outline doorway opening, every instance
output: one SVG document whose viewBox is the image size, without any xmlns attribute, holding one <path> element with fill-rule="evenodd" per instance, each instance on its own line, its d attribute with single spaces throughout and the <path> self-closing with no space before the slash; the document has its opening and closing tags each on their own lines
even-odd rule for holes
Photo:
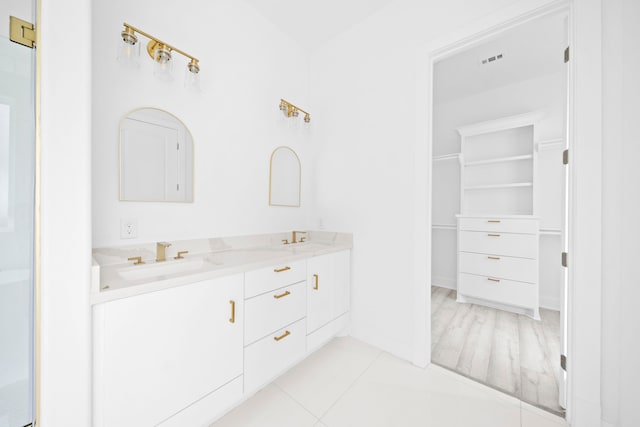
<svg viewBox="0 0 640 427">
<path fill-rule="evenodd" d="M 438 55 L 433 64 L 431 234 L 431 361 L 556 414 L 564 415 L 566 404 L 566 373 L 561 366 L 561 355 L 566 354 L 567 275 L 560 261 L 567 239 L 567 166 L 562 162 L 568 139 L 568 102 L 569 74 L 566 54 L 569 43 L 569 9 L 563 8 L 536 17 L 477 41 Z"/>
</svg>

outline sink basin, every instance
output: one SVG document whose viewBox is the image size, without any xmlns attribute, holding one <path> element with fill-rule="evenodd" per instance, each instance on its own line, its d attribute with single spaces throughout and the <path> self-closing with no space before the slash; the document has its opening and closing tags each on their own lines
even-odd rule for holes
<svg viewBox="0 0 640 427">
<path fill-rule="evenodd" d="M 121 269 L 118 273 L 124 280 L 136 280 L 176 274 L 182 274 L 197 271 L 212 265 L 212 264 L 201 258 L 191 260 L 169 261 L 161 263 L 156 263 L 141 265 L 137 265 Z"/>
<path fill-rule="evenodd" d="M 313 252 L 326 249 L 332 245 L 327 243 L 313 242 L 304 242 L 302 243 L 291 244 L 285 246 L 288 251 L 295 253 L 302 253 Z"/>
</svg>

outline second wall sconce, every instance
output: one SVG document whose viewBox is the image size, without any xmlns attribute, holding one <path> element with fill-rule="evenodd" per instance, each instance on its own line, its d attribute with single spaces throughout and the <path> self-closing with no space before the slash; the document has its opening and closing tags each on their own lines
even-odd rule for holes
<svg viewBox="0 0 640 427">
<path fill-rule="evenodd" d="M 287 117 L 292 118 L 297 118 L 300 112 L 305 114 L 304 118 L 304 122 L 309 124 L 310 120 L 310 113 L 309 113 L 294 105 L 283 99 L 281 99 L 280 103 L 279 108 Z"/>
<path fill-rule="evenodd" d="M 139 64 L 140 46 L 138 34 L 143 36 L 149 39 L 146 49 L 148 54 L 154 61 L 154 75 L 162 80 L 172 80 L 172 64 L 173 52 L 178 53 L 189 59 L 187 66 L 185 77 L 185 87 L 197 89 L 199 86 L 199 70 L 200 72 L 199 60 L 195 57 L 141 30 L 124 22 L 124 28 L 121 33 L 121 37 L 123 42 L 120 47 L 118 55 L 118 60 L 126 65 L 137 67 Z"/>
</svg>

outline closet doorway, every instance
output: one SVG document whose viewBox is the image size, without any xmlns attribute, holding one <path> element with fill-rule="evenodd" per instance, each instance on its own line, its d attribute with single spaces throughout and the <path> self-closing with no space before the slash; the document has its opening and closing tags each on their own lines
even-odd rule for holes
<svg viewBox="0 0 640 427">
<path fill-rule="evenodd" d="M 567 225 L 567 172 L 563 160 L 567 145 L 568 59 L 569 10 L 557 10 L 525 22 L 439 57 L 434 63 L 433 78 L 431 308 L 431 361 L 556 414 L 564 415 L 566 374 L 561 365 L 561 355 L 566 353 L 566 269 L 560 264 L 565 245 Z"/>
</svg>

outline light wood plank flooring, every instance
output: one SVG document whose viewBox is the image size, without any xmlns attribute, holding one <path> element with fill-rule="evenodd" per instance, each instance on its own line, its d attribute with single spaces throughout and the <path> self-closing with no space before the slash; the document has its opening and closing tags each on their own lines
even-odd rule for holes
<svg viewBox="0 0 640 427">
<path fill-rule="evenodd" d="M 541 322 L 525 316 L 473 304 L 457 303 L 455 290 L 432 286 L 432 362 L 513 395 L 524 401 L 558 414 L 564 414 L 558 402 L 560 371 L 560 317 L 557 311 L 540 309 Z"/>
</svg>

